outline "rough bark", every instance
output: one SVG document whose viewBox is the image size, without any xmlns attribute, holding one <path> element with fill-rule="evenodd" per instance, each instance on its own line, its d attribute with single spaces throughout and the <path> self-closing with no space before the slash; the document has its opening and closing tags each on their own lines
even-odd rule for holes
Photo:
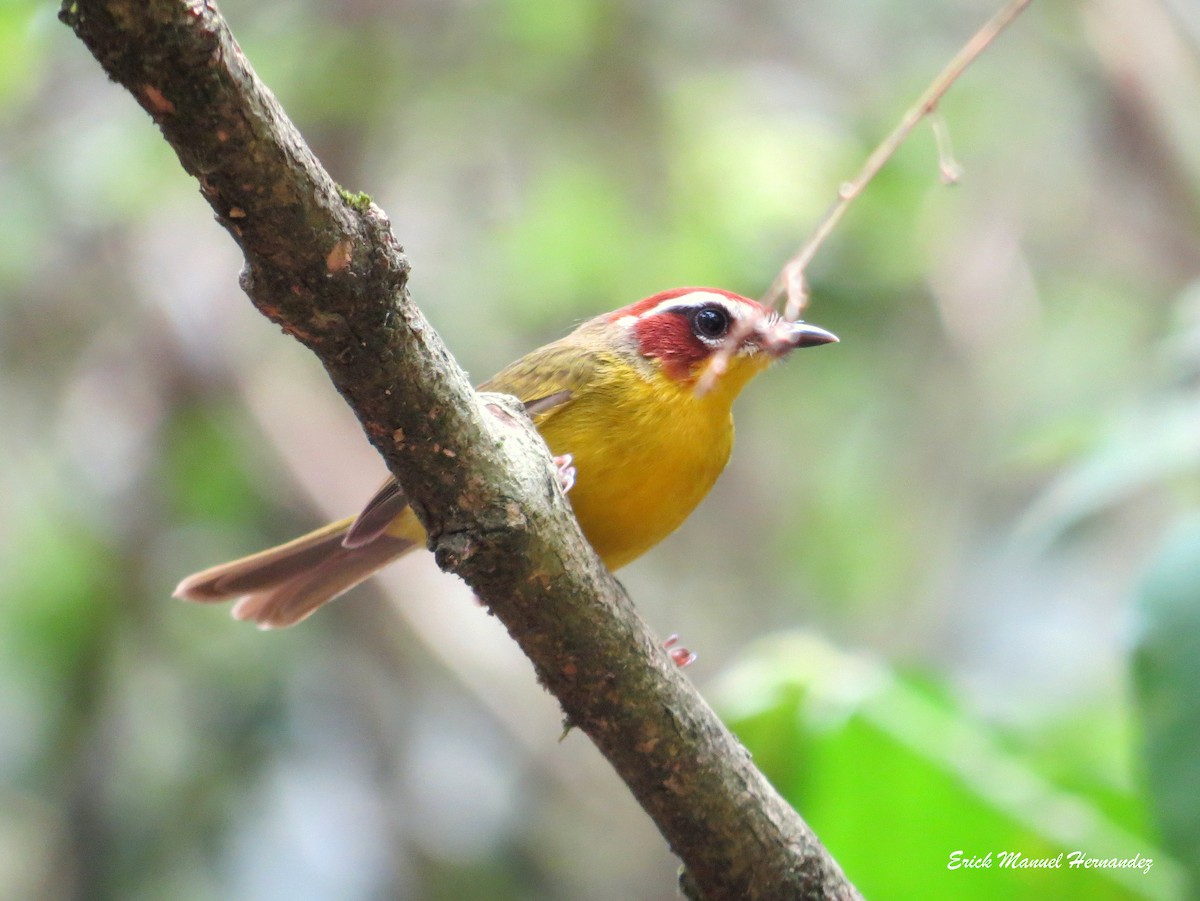
<svg viewBox="0 0 1200 901">
<path fill-rule="evenodd" d="M 441 567 L 464 578 L 534 662 L 540 682 L 559 699 L 567 720 L 594 741 L 650 815 L 686 867 L 685 892 L 706 899 L 847 899 L 860 897 L 805 823 L 766 781 L 737 742 L 660 647 L 620 587 L 585 542 L 558 489 L 545 448 L 513 401 L 478 396 L 408 295 L 409 265 L 383 213 L 364 196 L 347 194 L 331 180 L 242 53 L 213 3 L 202 0 L 79 0 L 64 3 L 61 16 L 113 79 L 126 87 L 149 113 L 245 256 L 241 285 L 259 310 L 314 352 L 413 502 Z"/>
</svg>

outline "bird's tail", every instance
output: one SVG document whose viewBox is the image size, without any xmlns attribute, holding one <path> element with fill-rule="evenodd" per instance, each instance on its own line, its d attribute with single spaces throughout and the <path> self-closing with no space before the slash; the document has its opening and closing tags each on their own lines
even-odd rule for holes
<svg viewBox="0 0 1200 901">
<path fill-rule="evenodd" d="M 423 542 L 423 533 L 410 508 L 389 528 L 366 543 L 348 548 L 342 543 L 354 520 L 349 518 L 328 525 L 287 543 L 234 561 L 218 565 L 185 578 L 174 591 L 175 597 L 198 602 L 220 602 L 240 598 L 231 610 L 235 619 L 255 621 L 262 629 L 284 627 L 300 622 L 320 607 L 361 582 L 388 563 Z"/>
</svg>

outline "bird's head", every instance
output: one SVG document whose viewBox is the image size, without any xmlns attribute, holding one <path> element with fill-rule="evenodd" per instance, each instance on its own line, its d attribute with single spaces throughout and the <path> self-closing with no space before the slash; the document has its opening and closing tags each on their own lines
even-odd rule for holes
<svg viewBox="0 0 1200 901">
<path fill-rule="evenodd" d="M 678 384 L 693 386 L 717 354 L 727 353 L 726 367 L 717 382 L 722 393 L 736 394 L 751 377 L 794 350 L 839 341 L 831 332 L 803 322 L 784 320 L 778 313 L 753 300 L 715 288 L 681 288 L 657 294 L 608 314 L 605 318 L 611 325 L 624 330 L 641 357 L 654 362 L 664 374 Z"/>
</svg>

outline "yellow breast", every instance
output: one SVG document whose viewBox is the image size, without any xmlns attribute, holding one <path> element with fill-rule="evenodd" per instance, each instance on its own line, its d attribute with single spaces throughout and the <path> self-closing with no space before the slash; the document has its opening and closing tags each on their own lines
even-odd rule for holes
<svg viewBox="0 0 1200 901">
<path fill-rule="evenodd" d="M 554 454 L 573 454 L 578 477 L 569 498 L 584 533 L 609 568 L 614 570 L 634 560 L 675 530 L 710 490 L 729 459 L 733 443 L 732 400 L 737 391 L 716 390 L 701 397 L 689 386 L 650 376 L 627 366 L 617 366 L 539 423 L 539 430 Z"/>
</svg>

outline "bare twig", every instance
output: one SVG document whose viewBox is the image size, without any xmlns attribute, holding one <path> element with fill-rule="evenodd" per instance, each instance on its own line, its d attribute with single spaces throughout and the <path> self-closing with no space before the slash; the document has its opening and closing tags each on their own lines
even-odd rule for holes
<svg viewBox="0 0 1200 901">
<path fill-rule="evenodd" d="M 859 196 L 870 182 L 908 137 L 921 120 L 935 111 L 943 96 L 968 67 L 1029 4 L 1032 0 L 1011 0 L 1008 4 L 990 19 L 960 50 L 909 109 L 895 128 L 873 151 L 856 177 L 839 188 L 837 198 L 820 221 L 810 237 L 784 266 L 762 299 L 763 304 L 773 306 L 786 297 L 785 318 L 796 319 L 807 301 L 805 274 L 808 265 L 844 215 L 850 203 Z"/>
<path fill-rule="evenodd" d="M 951 154 L 949 136 L 943 120 L 935 114 L 940 100 L 966 69 L 1029 4 L 1032 0 L 1012 0 L 990 19 L 959 51 L 906 113 L 896 127 L 872 152 L 855 178 L 841 185 L 836 199 L 823 216 L 808 239 L 782 267 L 761 300 L 764 305 L 773 307 L 785 299 L 783 314 L 789 321 L 798 318 L 808 301 L 806 269 L 850 206 L 924 118 L 931 117 L 938 150 L 940 179 L 948 185 L 957 182 L 962 172 Z M 730 335 L 719 352 L 713 355 L 696 385 L 696 392 L 705 394 L 726 371 L 730 360 L 740 344 L 755 328 L 755 322 L 743 322 Z"/>
</svg>

